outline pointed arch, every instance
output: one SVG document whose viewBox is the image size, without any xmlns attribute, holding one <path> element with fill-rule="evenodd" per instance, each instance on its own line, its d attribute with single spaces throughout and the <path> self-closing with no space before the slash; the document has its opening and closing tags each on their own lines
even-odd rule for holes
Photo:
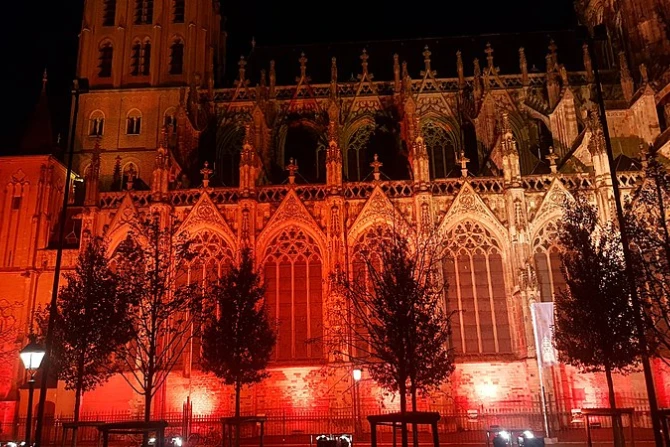
<svg viewBox="0 0 670 447">
<path fill-rule="evenodd" d="M 495 233 L 483 223 L 469 218 L 464 218 L 453 224 L 446 232 L 443 240 L 445 255 L 443 265 L 443 274 L 449 286 L 447 290 L 447 303 L 450 311 L 456 312 L 453 325 L 453 347 L 457 353 L 462 355 L 511 354 L 513 348 L 508 293 L 505 250 L 504 240 L 496 238 Z"/>
<path fill-rule="evenodd" d="M 553 301 L 555 294 L 561 290 L 565 290 L 567 286 L 561 267 L 561 248 L 559 243 L 558 236 L 560 218 L 557 217 L 548 221 L 541 227 L 536 232 L 531 240 L 532 254 L 535 267 L 535 271 L 542 302 L 548 302 Z"/>
<path fill-rule="evenodd" d="M 258 250 L 266 288 L 266 307 L 270 316 L 278 323 L 277 340 L 274 355 L 275 361 L 320 361 L 323 356 L 322 342 L 324 317 L 323 311 L 324 247 L 319 245 L 312 232 L 296 222 L 289 222 L 277 229 L 263 248 Z"/>
</svg>

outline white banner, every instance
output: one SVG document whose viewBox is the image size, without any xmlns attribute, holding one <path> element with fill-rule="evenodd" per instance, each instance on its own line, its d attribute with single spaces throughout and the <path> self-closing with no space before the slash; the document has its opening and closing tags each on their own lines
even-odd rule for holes
<svg viewBox="0 0 670 447">
<path fill-rule="evenodd" d="M 545 302 L 541 303 L 535 303 L 531 304 L 532 319 L 537 353 L 539 361 L 542 366 L 550 366 L 558 363 L 557 352 L 553 345 L 554 333 L 554 306 L 552 302 Z"/>
</svg>

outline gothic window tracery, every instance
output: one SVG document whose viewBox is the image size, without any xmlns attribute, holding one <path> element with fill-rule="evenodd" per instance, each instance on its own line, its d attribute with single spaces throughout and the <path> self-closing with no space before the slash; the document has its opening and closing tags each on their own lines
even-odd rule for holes
<svg viewBox="0 0 670 447">
<path fill-rule="evenodd" d="M 245 129 L 241 126 L 237 126 L 233 124 L 229 124 L 219 128 L 216 140 L 216 162 L 214 167 L 220 183 L 226 186 L 239 186 L 239 172 L 240 154 L 243 146 Z"/>
<path fill-rule="evenodd" d="M 116 0 L 104 0 L 103 7 L 103 26 L 114 26 L 115 22 L 116 8 Z"/>
<path fill-rule="evenodd" d="M 359 237 L 356 243 L 352 248 L 352 276 L 354 281 L 358 284 L 365 284 L 368 291 L 372 291 L 372 282 L 370 268 L 374 269 L 374 272 L 380 272 L 383 266 L 380 254 L 380 248 L 385 244 L 389 244 L 393 243 L 393 234 L 390 228 L 385 225 L 375 225 L 369 229 Z M 366 327 L 359 321 L 353 321 L 355 337 L 354 343 L 355 349 L 354 356 L 357 358 L 364 358 L 370 355 L 370 348 L 366 340 L 367 334 Z"/>
<path fill-rule="evenodd" d="M 561 290 L 565 290 L 567 286 L 561 268 L 560 249 L 558 243 L 558 230 L 555 222 L 551 222 L 542 227 L 533 241 L 534 253 L 534 257 L 537 279 L 542 301 L 547 302 L 553 301 L 554 295 Z"/>
<path fill-rule="evenodd" d="M 103 112 L 99 110 L 95 110 L 97 111 L 92 112 L 89 119 L 89 136 L 93 136 L 97 137 L 103 135 L 104 129 L 105 116 Z"/>
<path fill-rule="evenodd" d="M 150 74 L 151 51 L 151 43 L 148 38 L 143 41 L 137 39 L 133 42 L 131 57 L 131 76 L 146 76 Z"/>
<path fill-rule="evenodd" d="M 448 284 L 447 294 L 449 310 L 458 312 L 452 320 L 453 334 L 452 338 L 455 351 L 460 354 L 487 354 L 510 353 L 512 349 L 503 263 L 501 246 L 488 229 L 476 222 L 464 221 L 449 232 L 445 239 L 447 253 L 444 263 L 444 276 Z"/>
<path fill-rule="evenodd" d="M 173 0 L 173 23 L 184 23 L 185 13 L 185 0 Z"/>
<path fill-rule="evenodd" d="M 431 179 L 447 178 L 455 164 L 456 156 L 455 152 L 456 148 L 453 140 L 443 128 L 429 120 L 422 128 L 422 133 L 424 140 L 430 159 L 430 171 Z"/>
<path fill-rule="evenodd" d="M 370 154 L 367 153 L 369 144 L 374 131 L 374 126 L 371 124 L 365 124 L 357 129 L 350 138 L 347 144 L 346 157 L 345 163 L 346 169 L 346 175 L 349 181 L 362 181 L 368 174 L 370 170 L 368 159 Z"/>
<path fill-rule="evenodd" d="M 296 161 L 299 167 L 298 175 L 311 183 L 316 183 L 325 181 L 325 150 L 327 145 L 325 134 L 319 125 L 312 121 L 302 120 L 290 122 L 289 124 L 282 128 L 279 145 L 282 149 L 279 153 L 278 163 L 280 168 L 284 168 L 292 157 Z M 282 181 L 285 177 L 284 172 L 280 177 Z"/>
<path fill-rule="evenodd" d="M 98 76 L 101 78 L 106 78 L 111 77 L 112 73 L 113 47 L 112 43 L 109 41 L 103 41 L 99 47 L 99 55 Z"/>
<path fill-rule="evenodd" d="M 267 248 L 264 254 L 264 275 L 266 291 L 266 305 L 271 319 L 276 321 L 278 325 L 274 358 L 279 361 L 294 360 L 317 360 L 322 358 L 322 347 L 319 341 L 322 337 L 323 325 L 322 268 L 322 257 L 315 240 L 298 227 L 289 225 L 280 233 Z"/>
<path fill-rule="evenodd" d="M 128 113 L 126 123 L 126 133 L 129 135 L 139 135 L 141 132 L 141 127 L 142 115 L 140 111 L 135 108 Z"/>
<path fill-rule="evenodd" d="M 135 24 L 138 25 L 147 24 L 151 24 L 153 19 L 153 0 L 136 0 L 135 15 Z"/>
<path fill-rule="evenodd" d="M 181 276 L 182 280 L 190 285 L 194 285 L 205 286 L 217 281 L 231 264 L 234 257 L 233 253 L 226 241 L 218 233 L 208 230 L 202 230 L 195 234 L 191 239 L 191 249 L 196 255 L 195 259 L 188 264 L 186 274 Z M 202 338 L 199 336 L 191 339 L 189 344 L 187 356 L 189 363 L 187 366 L 188 370 L 199 369 L 201 354 Z M 212 303 L 204 303 L 204 305 L 208 305 Z M 201 331 L 195 331 L 197 334 Z"/>
<path fill-rule="evenodd" d="M 183 72 L 184 46 L 184 42 L 180 37 L 174 38 L 170 47 L 170 64 L 169 73 L 172 75 L 181 75 Z"/>
</svg>

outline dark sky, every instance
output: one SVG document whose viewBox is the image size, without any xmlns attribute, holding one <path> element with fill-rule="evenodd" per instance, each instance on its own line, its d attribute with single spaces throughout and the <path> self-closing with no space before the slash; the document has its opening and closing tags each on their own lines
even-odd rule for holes
<svg viewBox="0 0 670 447">
<path fill-rule="evenodd" d="M 549 31 L 575 27 L 574 11 L 571 0 L 462 0 L 419 1 L 407 0 L 308 1 L 304 0 L 223 0 L 222 10 L 226 16 L 229 35 L 229 61 L 236 61 L 241 53 L 248 53 L 252 36 L 261 45 L 394 39 L 530 31 Z M 66 132 L 69 113 L 69 87 L 76 63 L 77 37 L 80 28 L 83 0 L 5 0 L 9 9 L 4 15 L 6 27 L 1 30 L 2 68 L 0 72 L 3 89 L 4 111 L 0 126 L 0 150 L 8 152 L 15 147 L 40 93 L 42 72 L 46 66 L 49 73 L 49 93 L 55 131 Z"/>
</svg>

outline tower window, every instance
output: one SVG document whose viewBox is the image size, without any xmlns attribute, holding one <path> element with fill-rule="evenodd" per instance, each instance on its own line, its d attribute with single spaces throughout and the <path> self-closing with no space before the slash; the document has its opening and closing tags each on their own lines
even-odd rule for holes
<svg viewBox="0 0 670 447">
<path fill-rule="evenodd" d="M 127 129 L 126 133 L 129 135 L 139 135 L 141 131 L 141 113 L 137 110 L 133 110 L 128 114 L 127 121 Z"/>
<path fill-rule="evenodd" d="M 151 43 L 147 38 L 143 43 L 138 40 L 133 43 L 131 59 L 131 76 L 146 76 L 150 74 L 151 51 Z"/>
<path fill-rule="evenodd" d="M 104 131 L 104 123 L 105 119 L 103 114 L 99 111 L 94 111 L 90 118 L 89 127 L 89 136 L 102 136 Z"/>
<path fill-rule="evenodd" d="M 148 24 L 152 24 L 153 12 L 153 0 L 136 0 L 135 23 L 137 25 Z"/>
<path fill-rule="evenodd" d="M 185 0 L 173 0 L 173 23 L 184 23 L 185 15 Z"/>
<path fill-rule="evenodd" d="M 170 61 L 170 74 L 175 75 L 179 75 L 183 73 L 183 68 L 184 46 L 183 40 L 178 38 L 174 40 L 171 46 Z"/>
<path fill-rule="evenodd" d="M 106 42 L 100 45 L 99 52 L 99 67 L 98 77 L 104 78 L 111 77 L 112 72 L 113 47 L 111 42 Z"/>
<path fill-rule="evenodd" d="M 104 0 L 103 7 L 103 26 L 114 26 L 115 22 L 116 4 L 116 0 Z"/>
</svg>

